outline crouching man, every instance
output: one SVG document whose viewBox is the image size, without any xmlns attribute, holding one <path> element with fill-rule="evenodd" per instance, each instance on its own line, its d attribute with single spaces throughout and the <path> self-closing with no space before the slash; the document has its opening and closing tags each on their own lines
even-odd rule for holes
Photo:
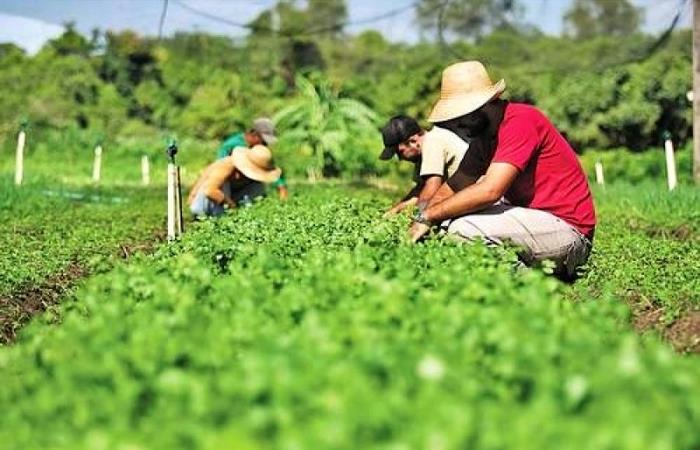
<svg viewBox="0 0 700 450">
<path fill-rule="evenodd" d="M 407 207 L 417 204 L 419 208 L 424 208 L 446 179 L 455 173 L 469 145 L 452 132 L 446 129 L 434 126 L 430 131 L 426 131 L 420 127 L 416 120 L 408 116 L 400 115 L 391 118 L 381 131 L 385 147 L 379 158 L 383 160 L 389 160 L 395 155 L 401 160 L 408 161 L 415 164 L 413 180 L 416 184 L 406 196 L 388 211 L 387 215 L 397 214 Z"/>
<path fill-rule="evenodd" d="M 429 120 L 454 132 L 464 139 L 470 139 L 470 148 L 456 173 L 439 189 L 426 208 L 416 216 L 410 232 L 413 241 L 418 240 L 433 226 L 441 225 L 448 233 L 466 240 L 481 239 L 493 244 L 512 242 L 522 248 L 521 259 L 527 264 L 545 260 L 554 261 L 556 274 L 567 279 L 575 277 L 576 269 L 587 262 L 591 250 L 596 222 L 593 200 L 586 177 L 572 148 L 542 112 L 532 106 L 499 100 L 499 95 L 506 89 L 504 80 L 493 85 L 482 63 L 471 61 L 454 64 L 443 71 L 440 99 L 433 108 Z"/>
<path fill-rule="evenodd" d="M 222 143 L 217 152 L 217 159 L 222 159 L 230 156 L 232 152 L 251 148 L 257 145 L 263 145 L 269 148 L 276 143 L 278 139 L 275 133 L 275 128 L 271 119 L 265 117 L 261 117 L 254 120 L 251 128 L 244 132 L 237 132 L 231 135 Z M 285 201 L 288 197 L 288 190 L 285 178 L 281 177 L 272 183 L 277 189 L 280 199 Z"/>
<path fill-rule="evenodd" d="M 191 189 L 188 199 L 188 204 L 195 217 L 208 216 L 221 216 L 227 208 L 233 208 L 242 203 L 246 203 L 265 195 L 265 188 L 264 183 L 271 183 L 279 179 L 281 174 L 281 169 L 274 167 L 270 150 L 262 145 L 257 145 L 250 149 L 243 149 L 235 151 L 228 156 L 218 160 L 207 167 Z"/>
</svg>

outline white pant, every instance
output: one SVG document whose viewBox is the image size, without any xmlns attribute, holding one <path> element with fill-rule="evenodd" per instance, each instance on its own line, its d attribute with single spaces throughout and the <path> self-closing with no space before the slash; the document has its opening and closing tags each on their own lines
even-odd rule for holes
<svg viewBox="0 0 700 450">
<path fill-rule="evenodd" d="M 561 219 L 545 211 L 502 204 L 496 204 L 478 212 L 443 222 L 441 226 L 448 233 L 466 240 L 482 239 L 489 244 L 500 245 L 506 242 L 511 242 L 523 248 L 519 255 L 527 265 L 545 260 L 551 260 L 556 264 L 555 272 L 573 278 L 578 267 L 587 262 L 592 246 L 591 241 L 582 234 L 578 230 Z"/>
</svg>

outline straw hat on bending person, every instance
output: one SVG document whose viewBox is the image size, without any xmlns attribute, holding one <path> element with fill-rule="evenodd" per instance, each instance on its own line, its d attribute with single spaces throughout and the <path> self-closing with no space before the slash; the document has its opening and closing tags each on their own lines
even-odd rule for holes
<svg viewBox="0 0 700 450">
<path fill-rule="evenodd" d="M 282 172 L 281 169 L 274 166 L 272 155 L 269 149 L 262 145 L 257 145 L 247 151 L 232 152 L 231 157 L 236 168 L 246 177 L 252 180 L 265 183 L 270 183 L 275 181 L 280 178 Z"/>
<path fill-rule="evenodd" d="M 206 168 L 193 187 L 188 198 L 188 203 L 192 212 L 196 216 L 219 216 L 223 214 L 225 209 L 236 207 L 236 200 L 247 196 L 251 199 L 264 194 L 264 190 L 261 183 L 272 183 L 280 179 L 282 171 L 273 164 L 272 154 L 268 148 L 262 145 L 257 145 L 252 148 L 234 152 L 228 157 L 215 161 Z"/>
</svg>

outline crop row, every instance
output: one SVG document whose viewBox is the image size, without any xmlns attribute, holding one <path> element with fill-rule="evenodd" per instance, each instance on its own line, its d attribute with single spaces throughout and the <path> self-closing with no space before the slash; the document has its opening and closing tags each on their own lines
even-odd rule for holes
<svg viewBox="0 0 700 450">
<path fill-rule="evenodd" d="M 268 200 L 220 220 L 200 222 L 178 243 L 93 278 L 61 312 L 61 325 L 43 319 L 30 324 L 14 347 L 0 349 L 0 440 L 10 449 L 294 448 L 661 449 L 693 449 L 699 447 L 700 395 L 695 387 L 700 373 L 700 360 L 679 356 L 652 335 L 638 336 L 628 325 L 629 309 L 607 290 L 577 302 L 567 301 L 568 288 L 538 271 L 515 270 L 513 253 L 436 239 L 414 246 L 402 240 L 407 218 L 386 221 L 380 217 L 388 199 L 362 190 L 309 188 L 283 204 Z"/>
<path fill-rule="evenodd" d="M 98 190 L 94 189 L 66 190 L 39 185 L 22 186 L 21 190 L 6 182 L 0 184 L 0 222 L 4 224 L 0 237 L 0 299 L 0 343 L 7 342 L 30 315 L 49 306 L 87 273 L 108 269 L 115 261 L 158 244 L 165 213 L 161 193 L 156 191 L 126 189 Z"/>
</svg>

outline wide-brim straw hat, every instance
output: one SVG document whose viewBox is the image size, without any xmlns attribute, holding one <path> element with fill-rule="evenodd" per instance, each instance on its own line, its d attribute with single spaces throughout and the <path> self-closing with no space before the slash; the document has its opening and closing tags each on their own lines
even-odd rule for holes
<svg viewBox="0 0 700 450">
<path fill-rule="evenodd" d="M 446 121 L 473 112 L 505 91 L 506 87 L 506 81 L 502 79 L 495 83 L 492 82 L 483 64 L 477 61 L 466 61 L 453 64 L 444 69 L 442 76 L 440 98 L 433 108 L 428 120 L 433 123 Z"/>
<path fill-rule="evenodd" d="M 268 148 L 262 145 L 256 145 L 250 149 L 240 150 L 232 152 L 231 156 L 235 167 L 246 177 L 259 182 L 268 183 L 275 181 L 279 178 L 282 172 L 281 169 L 274 166 L 271 152 Z"/>
</svg>

